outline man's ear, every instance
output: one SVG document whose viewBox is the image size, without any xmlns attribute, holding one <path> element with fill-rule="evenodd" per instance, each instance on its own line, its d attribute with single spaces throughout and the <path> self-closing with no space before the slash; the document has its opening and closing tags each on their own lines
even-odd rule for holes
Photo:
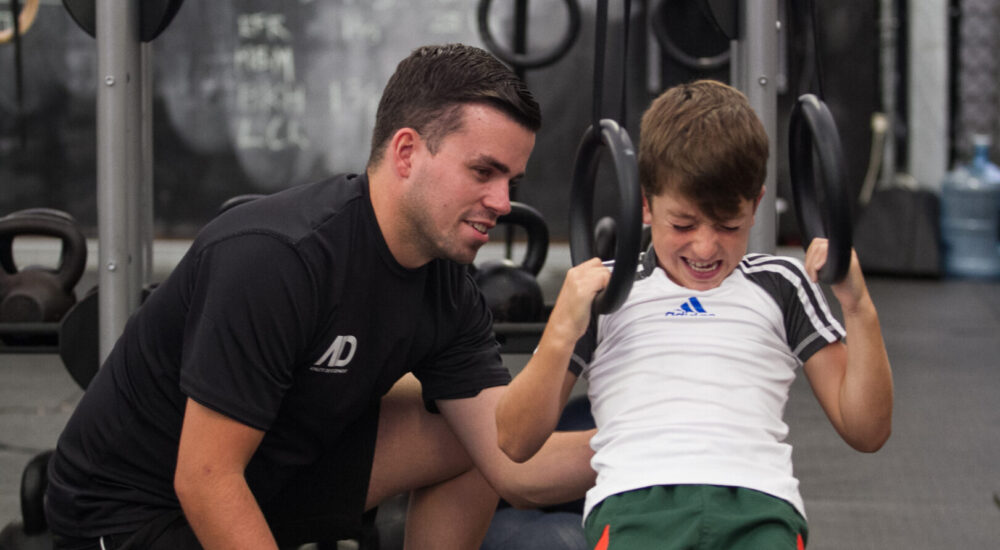
<svg viewBox="0 0 1000 550">
<path fill-rule="evenodd" d="M 404 178 L 409 177 L 413 168 L 414 153 L 418 147 L 422 146 L 422 142 L 419 134 L 413 128 L 405 127 L 396 131 L 389 143 L 387 147 L 387 153 L 398 176 Z"/>
<path fill-rule="evenodd" d="M 651 205 L 647 196 L 644 192 L 642 195 L 642 217 L 644 225 L 652 225 Z"/>
</svg>

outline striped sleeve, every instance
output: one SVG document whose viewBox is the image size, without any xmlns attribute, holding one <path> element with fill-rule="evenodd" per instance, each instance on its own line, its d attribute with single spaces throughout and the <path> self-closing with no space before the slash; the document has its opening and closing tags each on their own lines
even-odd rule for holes
<svg viewBox="0 0 1000 550">
<path fill-rule="evenodd" d="M 765 255 L 747 255 L 739 266 L 746 277 L 766 291 L 776 302 L 782 312 L 788 345 L 795 355 L 804 363 L 815 353 L 827 345 L 838 341 L 846 337 L 846 331 L 832 313 L 820 287 L 808 279 L 801 262 L 794 258 Z"/>
<path fill-rule="evenodd" d="M 583 370 L 590 362 L 593 357 L 597 339 L 596 336 L 596 323 L 591 322 L 589 328 L 581 338 L 577 341 L 572 357 L 568 366 L 568 370 L 579 377 Z"/>
</svg>

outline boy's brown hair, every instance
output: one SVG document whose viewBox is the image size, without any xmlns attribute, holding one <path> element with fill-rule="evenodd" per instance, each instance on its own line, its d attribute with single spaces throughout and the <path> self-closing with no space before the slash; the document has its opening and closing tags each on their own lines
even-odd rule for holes
<svg viewBox="0 0 1000 550">
<path fill-rule="evenodd" d="M 695 203 L 704 214 L 715 220 L 727 220 L 738 214 L 741 199 L 757 200 L 766 176 L 768 153 L 768 138 L 761 122 L 741 92 L 721 82 L 710 80 L 699 80 L 670 88 L 653 101 L 642 117 L 640 130 L 639 177 L 643 192 L 648 200 L 665 192 L 675 192 Z"/>
</svg>

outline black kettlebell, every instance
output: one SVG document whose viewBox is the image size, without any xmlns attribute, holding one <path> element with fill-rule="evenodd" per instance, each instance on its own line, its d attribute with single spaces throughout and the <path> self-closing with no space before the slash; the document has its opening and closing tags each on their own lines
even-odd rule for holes
<svg viewBox="0 0 1000 550">
<path fill-rule="evenodd" d="M 476 268 L 473 277 L 485 297 L 487 305 L 493 314 L 494 322 L 538 322 L 543 320 L 544 310 L 544 298 L 540 286 L 535 277 L 541 270 L 546 258 L 549 244 L 549 233 L 543 218 L 537 210 L 523 203 L 511 201 L 511 212 L 499 218 L 496 223 L 514 225 L 524 228 L 528 237 L 527 249 L 523 261 L 519 265 L 508 259 L 487 261 Z"/>
<path fill-rule="evenodd" d="M 606 216 L 600 219 L 595 226 L 594 233 L 594 253 L 604 261 L 614 259 L 617 245 L 617 227 L 614 218 Z M 645 252 L 649 247 L 651 243 L 651 226 L 643 224 L 642 228 L 639 248 L 640 252 Z"/>
<path fill-rule="evenodd" d="M 594 233 L 594 251 L 597 257 L 604 261 L 610 260 L 614 258 L 616 242 L 617 238 L 616 223 L 613 217 L 609 216 L 604 216 L 595 224 Z"/>
<path fill-rule="evenodd" d="M 48 484 L 47 469 L 53 450 L 48 450 L 37 455 L 28 462 L 22 473 L 20 493 L 20 497 L 24 530 L 26 534 L 33 535 L 44 532 L 48 527 L 44 511 L 44 497 Z"/>
<path fill-rule="evenodd" d="M 76 301 L 74 288 L 84 272 L 87 255 L 86 241 L 71 215 L 62 211 L 49 208 L 33 208 L 15 212 L 0 219 L 0 305 L 0 322 L 57 322 Z M 48 236 L 60 239 L 62 244 L 58 267 L 28 266 L 20 270 L 14 261 L 12 247 L 14 238 L 27 235 Z"/>
</svg>

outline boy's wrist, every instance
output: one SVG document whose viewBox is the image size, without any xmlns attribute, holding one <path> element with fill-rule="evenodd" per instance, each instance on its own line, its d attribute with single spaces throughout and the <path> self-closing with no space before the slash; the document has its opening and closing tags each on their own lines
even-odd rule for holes
<svg viewBox="0 0 1000 550">
<path fill-rule="evenodd" d="M 538 349 L 536 353 L 543 351 L 553 353 L 572 354 L 579 336 L 574 333 L 569 327 L 564 327 L 550 323 L 545 329 L 539 343 Z"/>
<path fill-rule="evenodd" d="M 874 304 L 869 294 L 866 291 L 862 296 L 850 303 L 841 302 L 841 309 L 845 318 L 852 317 L 877 316 Z"/>
</svg>

